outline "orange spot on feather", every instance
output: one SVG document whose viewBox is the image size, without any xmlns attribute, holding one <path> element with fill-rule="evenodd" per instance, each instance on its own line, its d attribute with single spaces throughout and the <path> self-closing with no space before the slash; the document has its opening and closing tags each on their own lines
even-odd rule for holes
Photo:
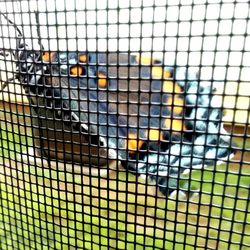
<svg viewBox="0 0 250 250">
<path fill-rule="evenodd" d="M 46 62 L 50 62 L 53 58 L 55 54 L 55 52 L 44 52 L 42 58 L 43 61 Z"/>
<path fill-rule="evenodd" d="M 141 148 L 143 144 L 143 141 L 142 140 L 138 140 L 137 135 L 138 134 L 133 133 L 129 133 L 128 136 L 127 148 L 130 152 L 131 153 L 135 153 L 135 151 Z"/>
<path fill-rule="evenodd" d="M 184 100 L 180 96 L 176 95 L 173 97 L 169 97 L 167 101 L 167 104 L 172 106 L 167 107 L 171 110 L 172 110 L 173 114 L 177 115 L 181 114 L 181 113 L 183 110 Z"/>
<path fill-rule="evenodd" d="M 98 76 L 99 80 L 98 78 L 98 86 L 102 88 L 108 87 L 107 86 L 107 79 L 105 74 L 103 73 L 99 73 Z"/>
<path fill-rule="evenodd" d="M 148 135 L 148 139 L 154 141 L 163 140 L 163 136 L 162 132 L 157 129 L 150 129 Z"/>
<path fill-rule="evenodd" d="M 157 58 L 153 58 L 149 55 L 151 54 L 144 53 L 142 54 L 140 54 L 136 55 L 136 61 L 138 64 L 147 65 L 155 64 L 159 64 L 161 63 L 161 59 Z"/>
<path fill-rule="evenodd" d="M 184 126 L 182 120 L 173 119 L 167 118 L 164 123 L 165 127 L 173 130 L 173 132 L 182 131 L 186 129 L 185 126 L 185 124 Z"/>
<path fill-rule="evenodd" d="M 87 55 L 83 54 L 79 56 L 79 61 L 83 63 L 86 63 L 87 61 Z"/>
<path fill-rule="evenodd" d="M 172 93 L 180 93 L 182 92 L 181 88 L 178 84 L 173 82 L 174 81 L 164 81 L 163 84 L 163 92 Z"/>
<path fill-rule="evenodd" d="M 140 64 L 146 65 L 150 65 L 152 62 L 152 58 L 150 56 L 142 55 L 137 55 L 136 57 L 136 61 Z"/>
<path fill-rule="evenodd" d="M 83 75 L 83 68 L 80 66 L 74 66 L 70 68 L 70 74 L 75 76 L 79 75 Z"/>
<path fill-rule="evenodd" d="M 163 78 L 165 79 L 171 77 L 171 72 L 167 70 L 164 70 L 162 66 L 153 66 L 152 69 L 152 77 L 155 78 L 159 78 L 159 79 Z"/>
</svg>

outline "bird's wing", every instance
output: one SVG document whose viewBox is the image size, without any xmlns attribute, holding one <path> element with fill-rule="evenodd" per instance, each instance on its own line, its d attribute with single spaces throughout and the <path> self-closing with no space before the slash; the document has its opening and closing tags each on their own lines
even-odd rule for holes
<svg viewBox="0 0 250 250">
<path fill-rule="evenodd" d="M 98 136 L 102 142 L 102 147 L 107 147 L 110 153 L 108 157 L 118 158 L 126 167 L 147 178 L 151 183 L 155 183 L 164 194 L 168 195 L 178 189 L 178 179 L 179 175 L 193 169 L 203 168 L 229 158 L 232 154 L 230 138 L 222 129 L 222 112 L 220 108 L 214 107 L 211 101 L 213 97 L 213 84 L 197 80 L 197 75 L 183 70 L 166 68 L 160 60 L 154 60 L 127 54 L 81 53 L 45 53 L 41 59 L 45 64 L 45 68 L 39 61 L 33 66 L 41 74 L 31 75 L 25 78 L 32 93 L 45 93 L 46 98 L 63 122 L 71 122 L 76 124 L 75 129 L 79 129 L 91 135 Z"/>
</svg>

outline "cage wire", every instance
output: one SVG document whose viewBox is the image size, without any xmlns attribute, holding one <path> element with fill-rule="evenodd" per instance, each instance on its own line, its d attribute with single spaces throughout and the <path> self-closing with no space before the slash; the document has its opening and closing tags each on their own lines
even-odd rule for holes
<svg viewBox="0 0 250 250">
<path fill-rule="evenodd" d="M 250 215 L 249 196 L 250 174 L 249 102 L 250 98 L 250 47 L 249 2 L 225 0 L 170 0 L 124 1 L 120 0 L 84 1 L 34 0 L 14 1 L 0 0 L 0 70 L 1 82 L 0 121 L 0 249 L 250 249 Z"/>
</svg>

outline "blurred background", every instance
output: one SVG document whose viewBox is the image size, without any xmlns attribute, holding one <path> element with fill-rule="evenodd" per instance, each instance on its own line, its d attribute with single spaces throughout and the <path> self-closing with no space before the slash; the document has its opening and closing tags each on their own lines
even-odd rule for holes
<svg viewBox="0 0 250 250">
<path fill-rule="evenodd" d="M 94 0 L 77 1 L 50 0 L 52 1 L 38 0 L 40 1 L 0 1 L 0 8 L 2 12 L 7 13 L 9 18 L 22 27 L 22 31 L 25 36 L 25 42 L 35 49 L 39 49 L 37 29 L 40 30 L 42 43 L 45 49 L 55 50 L 84 51 L 116 51 L 136 53 L 140 51 L 164 59 L 165 65 L 178 65 L 200 73 L 200 81 L 212 81 L 218 90 L 218 106 L 222 105 L 227 110 L 223 121 L 236 121 L 242 123 L 250 122 L 248 113 L 250 92 L 249 86 L 250 60 L 250 44 L 249 1 L 211 0 L 178 1 L 156 0 L 135 0 L 131 1 L 107 0 L 98 1 Z M 16 31 L 1 15 L 0 46 L 6 48 L 16 48 Z M 39 19 L 37 24 L 35 12 L 38 12 Z M 4 63 L 1 63 L 1 69 L 5 69 Z M 232 110 L 235 105 L 238 110 Z M 226 95 L 223 99 L 222 94 Z"/>
</svg>

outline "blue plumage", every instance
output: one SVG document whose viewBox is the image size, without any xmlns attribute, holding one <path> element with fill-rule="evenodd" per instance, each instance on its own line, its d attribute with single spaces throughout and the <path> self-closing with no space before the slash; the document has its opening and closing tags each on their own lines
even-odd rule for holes
<svg viewBox="0 0 250 250">
<path fill-rule="evenodd" d="M 122 162 L 125 167 L 148 179 L 149 183 L 156 184 L 162 193 L 169 195 L 179 188 L 178 179 L 181 174 L 194 169 L 199 169 L 216 164 L 219 161 L 230 158 L 233 153 L 231 146 L 230 136 L 223 132 L 222 125 L 222 110 L 212 105 L 211 101 L 214 89 L 211 83 L 198 81 L 196 73 L 188 72 L 181 69 L 162 69 L 171 73 L 169 78 L 164 80 L 158 79 L 151 80 L 151 74 L 152 66 L 145 66 L 139 65 L 134 56 L 123 55 L 128 59 L 122 60 L 122 55 L 114 54 L 112 58 L 108 55 L 91 53 L 87 54 L 87 62 L 79 62 L 79 53 L 55 53 L 51 66 L 49 62 L 41 63 L 41 56 L 23 49 L 19 54 L 19 78 L 24 85 L 33 102 L 38 104 L 38 94 L 44 97 L 45 109 L 50 108 L 63 123 L 70 121 L 79 125 L 90 137 L 97 136 L 103 144 L 97 146 L 104 148 L 103 155 L 89 156 L 92 157 L 107 156 L 112 159 L 116 158 Z M 98 73 L 106 74 L 108 84 L 106 88 L 98 88 Z M 84 73 L 80 76 L 69 76 L 70 68 L 79 65 Z M 179 92 L 164 92 L 163 84 L 170 84 L 165 89 L 177 88 Z M 118 68 L 123 73 L 127 73 L 127 77 L 119 77 Z M 73 129 L 82 131 L 76 125 Z M 135 153 L 130 150 L 133 145 Z"/>
</svg>

